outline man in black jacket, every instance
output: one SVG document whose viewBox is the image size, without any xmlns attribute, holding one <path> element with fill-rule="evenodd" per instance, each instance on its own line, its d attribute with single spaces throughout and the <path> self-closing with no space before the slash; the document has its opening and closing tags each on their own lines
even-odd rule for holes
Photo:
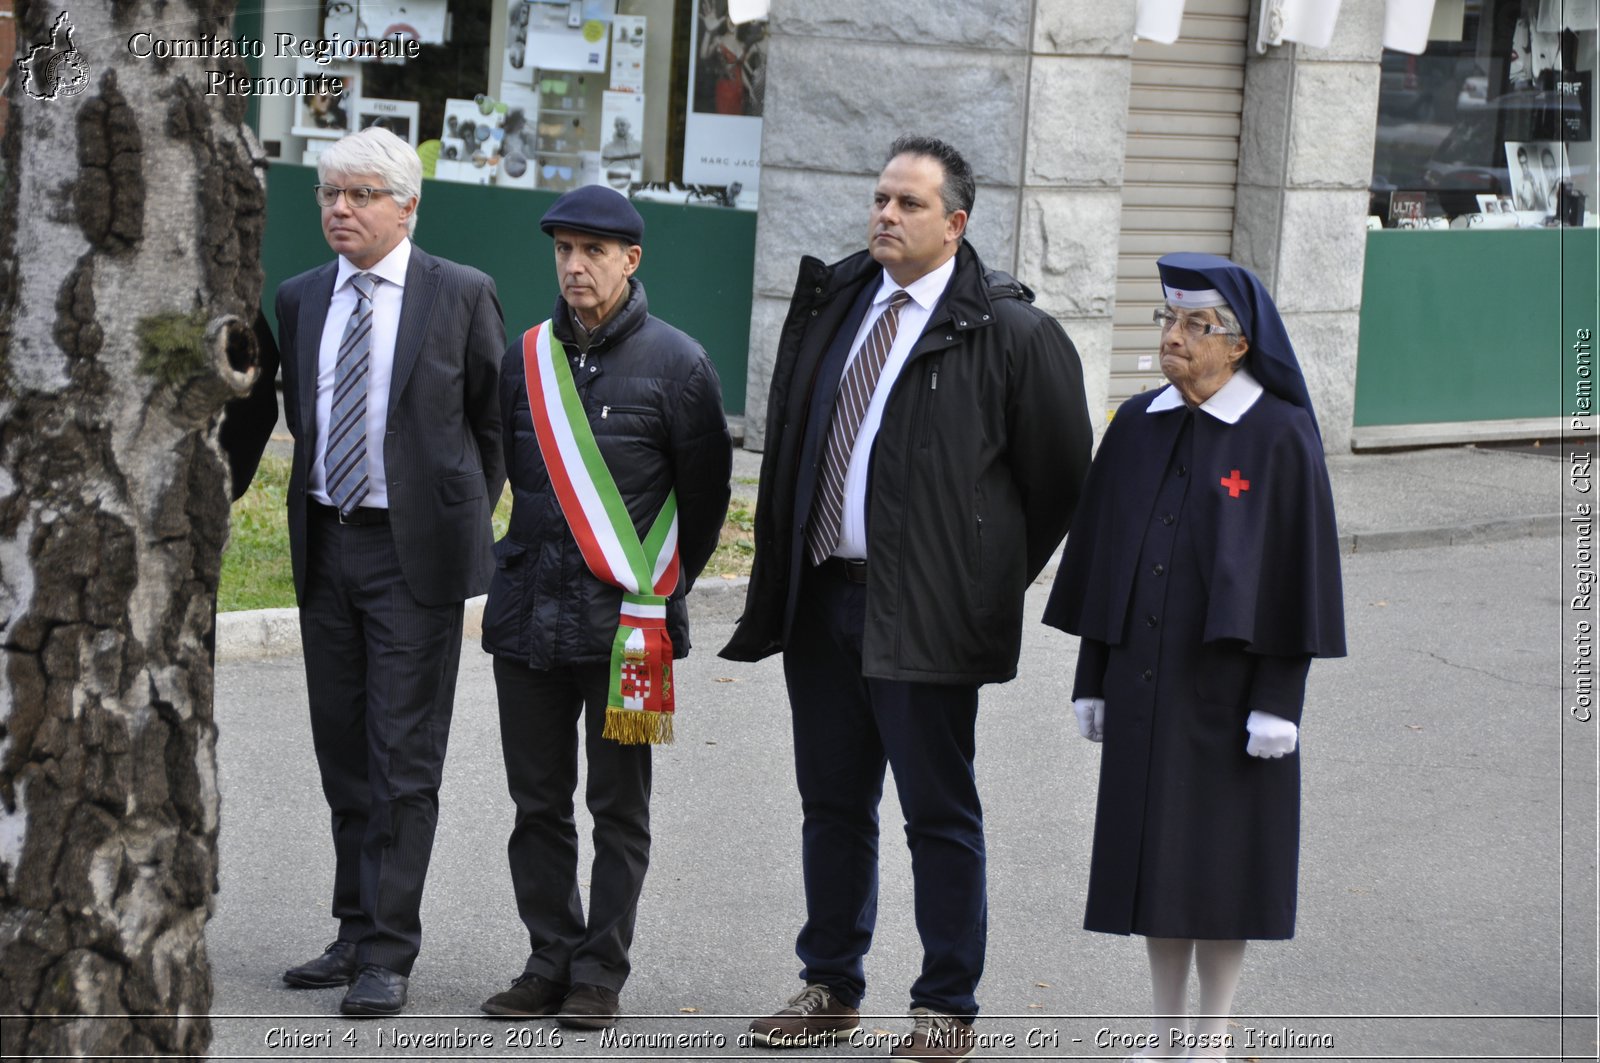
<svg viewBox="0 0 1600 1063">
<path fill-rule="evenodd" d="M 1031 293 L 1006 274 L 986 270 L 963 236 L 975 192 L 971 169 L 955 149 L 936 139 L 907 137 L 894 143 L 873 195 L 868 249 L 831 266 L 805 258 L 774 366 L 756 526 L 757 551 L 744 615 L 722 656 L 751 661 L 783 651 L 804 817 L 802 857 L 808 916 L 796 942 L 805 986 L 784 1008 L 750 1026 L 755 1041 L 772 1046 L 819 1044 L 856 1030 L 876 909 L 878 808 L 886 764 L 893 767 L 913 861 L 916 920 L 924 951 L 922 973 L 910 990 L 914 1027 L 892 1054 L 916 1059 L 959 1059 L 971 1054 L 986 936 L 985 839 L 973 765 L 978 688 L 1014 677 L 1020 648 L 1023 594 L 1067 531 L 1093 444 L 1077 353 L 1058 323 L 1031 305 Z"/>
<path fill-rule="evenodd" d="M 560 293 L 552 319 L 513 341 L 502 362 L 500 393 L 504 448 L 514 498 L 508 533 L 495 547 L 497 563 L 485 610 L 482 645 L 494 658 L 504 758 L 517 819 L 507 847 L 519 912 L 530 935 L 530 956 L 511 988 L 486 1000 L 481 1010 L 499 1016 L 557 1015 L 562 1025 L 598 1029 L 615 1023 L 649 852 L 650 742 L 671 737 L 665 713 L 633 710 L 619 615 L 642 595 L 622 591 L 629 574 L 608 569 L 604 558 L 665 541 L 651 532 L 677 516 L 677 573 L 671 569 L 670 543 L 650 556 L 660 580 L 642 589 L 669 641 L 664 656 L 685 656 L 690 648 L 684 596 L 716 547 L 730 494 L 731 448 L 716 370 L 697 342 L 648 313 L 644 288 L 637 278 L 644 222 L 627 198 L 606 186 L 588 186 L 563 194 L 542 218 L 540 227 L 554 239 Z M 586 920 L 579 894 L 573 801 L 579 716 L 584 725 L 595 854 Z M 609 498 L 614 505 L 583 511 L 578 498 Z M 610 474 L 596 478 L 592 465 L 574 458 L 583 450 Z M 656 673 L 657 693 L 670 688 L 670 670 Z"/>
</svg>

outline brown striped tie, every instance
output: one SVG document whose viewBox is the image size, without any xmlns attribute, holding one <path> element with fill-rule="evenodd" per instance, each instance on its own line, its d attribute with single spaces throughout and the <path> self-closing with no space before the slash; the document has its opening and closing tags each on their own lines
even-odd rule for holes
<svg viewBox="0 0 1600 1063">
<path fill-rule="evenodd" d="M 846 476 L 856 438 L 894 341 L 900 310 L 910 296 L 901 288 L 893 293 L 856 356 L 844 373 L 838 392 L 825 446 L 821 482 L 812 508 L 806 536 L 808 555 L 813 565 L 819 565 L 830 556 L 838 542 L 842 526 Z"/>
</svg>

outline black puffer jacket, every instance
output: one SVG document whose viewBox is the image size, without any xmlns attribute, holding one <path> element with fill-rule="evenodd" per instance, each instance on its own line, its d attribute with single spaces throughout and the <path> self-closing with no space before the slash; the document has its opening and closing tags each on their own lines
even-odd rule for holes
<svg viewBox="0 0 1600 1063">
<path fill-rule="evenodd" d="M 731 447 L 717 374 L 709 358 L 692 338 L 648 314 L 644 287 L 630 278 L 631 291 L 624 308 L 600 328 L 583 356 L 574 342 L 569 308 L 559 297 L 552 320 L 554 333 L 566 346 L 578 390 L 598 444 L 640 536 L 645 535 L 672 488 L 677 492 L 682 579 L 668 606 L 669 631 L 676 657 L 686 656 L 690 646 L 684 596 L 716 548 L 730 495 Z M 495 545 L 496 564 L 483 621 L 483 649 L 536 669 L 609 660 L 623 592 L 591 574 L 559 505 L 542 458 L 530 413 L 520 334 L 509 345 L 501 366 L 500 388 L 504 449 L 514 499 L 508 534 Z"/>
<path fill-rule="evenodd" d="M 1032 293 L 1005 273 L 986 270 L 970 245 L 962 242 L 952 280 L 893 386 L 872 451 L 867 512 L 868 580 L 862 668 L 864 676 L 907 681 L 969 684 L 1003 681 L 1014 676 L 1020 650 L 1023 594 L 1068 530 L 1088 466 L 1092 441 L 1077 350 L 1055 320 L 1031 305 Z M 820 447 L 806 445 L 809 419 L 829 413 L 836 382 L 817 378 L 825 355 L 862 291 L 879 284 L 883 271 L 865 250 L 831 266 L 807 256 L 783 329 L 772 377 L 756 524 L 757 549 L 744 614 L 722 657 L 753 661 L 782 650 L 790 632 L 804 549 L 804 526 L 818 473 Z"/>
</svg>

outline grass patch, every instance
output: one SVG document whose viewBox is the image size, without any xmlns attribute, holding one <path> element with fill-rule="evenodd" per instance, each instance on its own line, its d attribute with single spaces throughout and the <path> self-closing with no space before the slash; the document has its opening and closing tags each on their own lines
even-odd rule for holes
<svg viewBox="0 0 1600 1063">
<path fill-rule="evenodd" d="M 706 567 L 701 579 L 730 578 L 750 575 L 755 550 L 753 511 L 745 500 L 735 497 L 731 502 L 718 545 Z"/>
<path fill-rule="evenodd" d="M 217 607 L 219 612 L 293 606 L 295 601 L 287 533 L 286 497 L 291 463 L 288 459 L 265 454 L 247 493 L 233 504 L 231 530 L 222 561 Z"/>
<path fill-rule="evenodd" d="M 295 606 L 287 528 L 286 500 L 291 463 L 287 458 L 265 454 L 249 490 L 232 508 L 232 528 L 223 559 L 218 596 L 218 612 Z M 702 578 L 748 576 L 754 554 L 753 513 L 745 501 L 733 499 L 719 545 Z M 511 492 L 508 484 L 492 516 L 495 539 L 503 538 L 509 525 Z"/>
</svg>

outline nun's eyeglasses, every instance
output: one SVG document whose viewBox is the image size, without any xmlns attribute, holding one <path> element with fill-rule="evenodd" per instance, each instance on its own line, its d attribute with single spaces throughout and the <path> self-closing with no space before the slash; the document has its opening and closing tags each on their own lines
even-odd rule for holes
<svg viewBox="0 0 1600 1063">
<path fill-rule="evenodd" d="M 1156 309 L 1153 314 L 1152 321 L 1160 327 L 1163 333 L 1178 325 L 1190 339 L 1198 339 L 1207 335 L 1230 335 L 1234 334 L 1225 326 L 1211 323 L 1196 317 L 1176 314 L 1164 309 Z"/>
</svg>

